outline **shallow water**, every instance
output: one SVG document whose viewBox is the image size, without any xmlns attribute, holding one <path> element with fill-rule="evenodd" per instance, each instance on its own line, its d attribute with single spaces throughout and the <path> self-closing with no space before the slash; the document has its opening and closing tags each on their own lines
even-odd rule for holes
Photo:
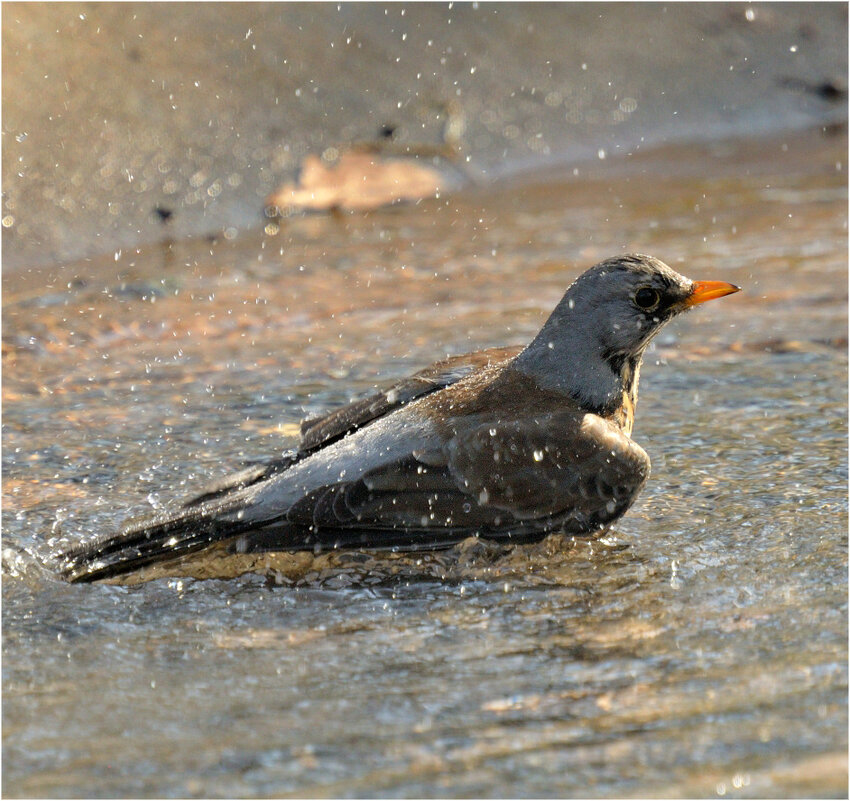
<svg viewBox="0 0 850 801">
<path fill-rule="evenodd" d="M 845 136 L 810 135 L 649 152 L 572 175 L 546 175 L 375 214 L 294 219 L 277 233 L 243 234 L 231 241 L 183 241 L 4 278 L 3 461 L 4 538 L 3 793 L 7 796 L 647 796 L 845 796 L 847 785 L 847 309 Z M 653 476 L 638 502 L 607 539 L 595 543 L 553 539 L 512 551 L 468 543 L 447 553 L 400 558 L 350 554 L 290 565 L 291 570 L 224 580 L 162 578 L 134 587 L 65 585 L 40 569 L 29 554 L 115 526 L 129 512 L 166 502 L 247 459 L 265 457 L 291 444 L 294 423 L 451 352 L 528 340 L 578 271 L 623 249 L 652 252 L 689 276 L 738 282 L 745 292 L 699 309 L 662 332 L 646 361 L 634 436 L 653 457 Z"/>
</svg>

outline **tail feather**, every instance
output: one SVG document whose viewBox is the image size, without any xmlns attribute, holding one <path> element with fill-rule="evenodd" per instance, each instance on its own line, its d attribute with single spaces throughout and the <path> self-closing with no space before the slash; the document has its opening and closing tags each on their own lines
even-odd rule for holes
<svg viewBox="0 0 850 801">
<path fill-rule="evenodd" d="M 201 549 L 212 543 L 234 537 L 257 523 L 241 517 L 238 512 L 246 510 L 245 500 L 242 496 L 217 500 L 157 515 L 127 525 L 119 531 L 74 547 L 62 554 L 59 561 L 59 571 L 65 579 L 71 582 L 87 582 L 119 576 L 154 562 L 180 557 Z"/>
</svg>

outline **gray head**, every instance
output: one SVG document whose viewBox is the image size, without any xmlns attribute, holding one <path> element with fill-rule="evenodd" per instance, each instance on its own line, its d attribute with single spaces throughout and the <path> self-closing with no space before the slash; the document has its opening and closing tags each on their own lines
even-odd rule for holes
<svg viewBox="0 0 850 801">
<path fill-rule="evenodd" d="M 537 336 L 516 359 L 515 366 L 533 377 L 541 387 L 565 392 L 593 411 L 608 412 L 621 403 L 623 391 L 629 393 L 635 402 L 640 363 L 646 347 L 666 323 L 682 312 L 702 302 L 739 290 L 730 283 L 713 281 L 693 281 L 679 274 L 658 259 L 640 254 L 629 254 L 608 259 L 589 269 L 572 284 Z"/>
</svg>

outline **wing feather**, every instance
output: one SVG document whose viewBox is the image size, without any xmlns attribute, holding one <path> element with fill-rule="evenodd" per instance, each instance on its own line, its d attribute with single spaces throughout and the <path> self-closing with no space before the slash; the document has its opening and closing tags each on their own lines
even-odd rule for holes
<svg viewBox="0 0 850 801">
<path fill-rule="evenodd" d="M 603 418 L 572 409 L 534 417 L 496 423 L 486 423 L 465 429 L 448 443 L 449 466 L 461 486 L 488 504 L 508 511 L 518 520 L 567 517 L 567 529 L 588 530 L 606 525 L 624 513 L 634 500 L 649 476 L 650 466 L 648 455 L 617 427 Z"/>
<path fill-rule="evenodd" d="M 521 346 L 495 348 L 474 353 L 447 358 L 428 367 L 367 398 L 356 401 L 322 416 L 305 420 L 301 426 L 302 439 L 299 450 L 303 454 L 312 452 L 419 398 L 455 383 L 477 369 L 511 358 L 521 351 Z"/>
</svg>

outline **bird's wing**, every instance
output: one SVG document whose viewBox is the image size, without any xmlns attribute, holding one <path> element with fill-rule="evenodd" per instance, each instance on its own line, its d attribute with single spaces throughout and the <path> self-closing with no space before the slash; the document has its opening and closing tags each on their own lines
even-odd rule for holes
<svg viewBox="0 0 850 801">
<path fill-rule="evenodd" d="M 569 409 L 546 414 L 494 421 L 483 416 L 442 443 L 433 440 L 429 446 L 396 452 L 350 481 L 338 480 L 314 487 L 290 506 L 283 520 L 239 538 L 243 550 L 278 550 L 296 547 L 400 547 L 424 549 L 449 544 L 475 532 L 494 539 L 522 540 L 558 528 L 578 535 L 600 529 L 622 515 L 632 503 L 649 475 L 649 460 L 645 452 L 606 419 Z M 292 541 L 293 525 L 299 526 L 298 542 Z M 361 434 L 366 444 L 368 431 Z"/>
<path fill-rule="evenodd" d="M 301 425 L 301 441 L 297 450 L 290 451 L 269 462 L 248 464 L 244 469 L 218 478 L 201 487 L 195 494 L 183 502 L 184 507 L 189 508 L 223 497 L 231 493 L 266 481 L 285 470 L 308 455 L 335 442 L 350 433 L 388 414 L 418 398 L 454 384 L 475 370 L 512 358 L 520 351 L 520 346 L 485 350 L 444 359 L 396 383 L 388 388 L 363 399 L 357 400 L 324 415 L 306 420 Z"/>
<path fill-rule="evenodd" d="M 461 528 L 465 529 L 490 525 L 503 513 L 471 503 L 469 495 L 458 486 L 442 452 L 436 451 L 425 455 L 421 453 L 384 464 L 367 472 L 355 481 L 322 487 L 304 496 L 287 512 L 287 520 L 320 529 L 350 528 L 420 530 Z"/>
<path fill-rule="evenodd" d="M 301 425 L 302 440 L 299 449 L 300 453 L 310 453 L 423 396 L 444 388 L 455 383 L 476 370 L 511 358 L 521 351 L 521 346 L 502 348 L 495 348 L 448 358 L 440 361 L 395 384 L 388 388 L 364 399 L 356 401 L 322 416 L 306 420 Z"/>
<path fill-rule="evenodd" d="M 321 486 L 301 497 L 288 511 L 283 520 L 244 534 L 238 538 L 235 549 L 241 552 L 273 551 L 299 549 L 330 549 L 359 547 L 371 549 L 422 550 L 449 546 L 477 531 L 499 539 L 500 526 L 508 538 L 519 541 L 522 531 L 505 527 L 513 518 L 502 510 L 479 505 L 458 485 L 448 466 L 444 453 L 438 450 L 426 453 L 418 452 L 373 468 L 355 480 Z"/>
<path fill-rule="evenodd" d="M 459 485 L 483 504 L 508 511 L 518 520 L 560 519 L 563 529 L 577 533 L 601 528 L 622 515 L 635 499 L 649 476 L 650 464 L 647 454 L 615 425 L 599 416 L 570 408 L 546 414 L 531 415 L 494 423 L 487 422 L 464 428 L 447 444 L 449 468 Z"/>
</svg>

